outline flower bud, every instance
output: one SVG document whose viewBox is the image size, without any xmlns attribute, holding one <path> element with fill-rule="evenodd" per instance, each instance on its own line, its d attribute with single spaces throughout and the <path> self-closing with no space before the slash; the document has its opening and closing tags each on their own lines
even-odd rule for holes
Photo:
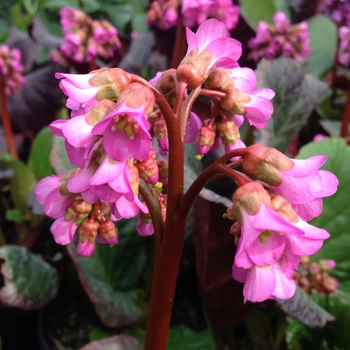
<svg viewBox="0 0 350 350">
<path fill-rule="evenodd" d="M 215 90 L 219 90 L 225 92 L 229 88 L 233 88 L 234 84 L 231 77 L 231 71 L 227 69 L 223 68 L 213 68 L 215 69 L 211 69 L 208 78 L 206 79 L 205 84 L 206 88 Z"/>
<path fill-rule="evenodd" d="M 204 50 L 198 54 L 198 49 L 196 48 L 189 52 L 184 58 L 177 69 L 176 74 L 178 81 L 184 81 L 187 85 L 188 89 L 193 90 L 202 85 L 207 77 L 207 72 L 209 67 L 212 62 L 212 53 L 208 50 Z"/>
<path fill-rule="evenodd" d="M 98 229 L 98 234 L 106 241 L 110 244 L 114 244 L 118 243 L 118 233 L 117 229 L 115 225 L 112 221 L 108 220 L 104 220 L 100 225 Z"/>
<path fill-rule="evenodd" d="M 299 219 L 292 206 L 284 197 L 277 195 L 271 199 L 271 203 L 276 212 L 282 217 L 292 222 L 298 222 Z"/>
<path fill-rule="evenodd" d="M 328 271 L 332 270 L 336 267 L 336 263 L 335 261 L 331 259 L 327 260 L 325 259 L 323 259 L 319 261 L 320 266 L 323 271 Z"/>
<path fill-rule="evenodd" d="M 292 169 L 294 165 L 293 161 L 283 154 L 275 149 L 264 146 L 259 144 L 255 144 L 247 148 L 247 154 L 243 157 L 243 161 L 242 165 L 244 170 L 249 174 L 255 178 L 261 181 L 268 183 L 269 185 L 278 186 L 282 183 L 282 177 L 279 170 L 288 170 Z"/>
<path fill-rule="evenodd" d="M 112 112 L 116 107 L 116 103 L 108 99 L 104 99 L 90 109 L 86 115 L 85 119 L 87 123 L 88 124 L 92 126 L 96 125 L 99 122 L 106 116 Z"/>
<path fill-rule="evenodd" d="M 162 73 L 156 85 L 157 90 L 163 94 L 165 94 L 176 88 L 176 81 L 175 83 L 176 75 L 176 70 L 174 69 L 168 69 Z"/>
<path fill-rule="evenodd" d="M 240 136 L 238 128 L 236 124 L 233 120 L 225 119 L 217 124 L 217 128 L 219 137 L 222 139 L 223 144 L 227 144 L 228 143 L 232 145 L 235 145 Z"/>
<path fill-rule="evenodd" d="M 136 163 L 136 166 L 139 171 L 139 176 L 147 182 L 153 185 L 154 185 L 158 182 L 159 176 L 159 171 L 156 159 L 156 151 L 152 146 L 149 156 L 144 160 Z"/>
<path fill-rule="evenodd" d="M 197 138 L 197 154 L 199 155 L 203 155 L 207 153 L 215 142 L 216 132 L 209 126 L 202 126 L 200 130 L 199 131 Z"/>
<path fill-rule="evenodd" d="M 91 242 L 89 243 L 94 243 L 98 232 L 99 226 L 100 226 L 98 222 L 94 220 L 90 219 L 88 219 L 82 223 L 79 229 L 79 240 L 83 243 L 87 241 Z"/>
<path fill-rule="evenodd" d="M 138 83 L 131 83 L 120 95 L 118 101 L 118 106 L 124 102 L 128 107 L 134 108 L 138 108 L 144 105 L 145 111 L 145 115 L 149 115 L 153 110 L 155 102 L 155 97 L 150 89 Z"/>
<path fill-rule="evenodd" d="M 240 90 L 233 87 L 228 87 L 225 92 L 226 92 L 226 96 L 220 99 L 219 102 L 221 108 L 225 111 L 231 112 L 229 113 L 233 115 L 235 114 L 244 115 L 245 115 L 246 111 L 244 107 L 244 104 L 249 102 L 251 99 L 250 97 Z"/>
</svg>

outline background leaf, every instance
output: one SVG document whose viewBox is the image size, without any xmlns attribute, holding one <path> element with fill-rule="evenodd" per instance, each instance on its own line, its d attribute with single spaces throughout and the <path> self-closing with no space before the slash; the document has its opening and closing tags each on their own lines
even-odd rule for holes
<svg viewBox="0 0 350 350">
<path fill-rule="evenodd" d="M 48 127 L 44 127 L 38 134 L 32 144 L 32 148 L 29 157 L 28 163 L 33 170 L 37 179 L 39 180 L 50 175 L 54 174 L 54 170 L 50 162 L 50 154 L 52 146 L 52 141 L 53 135 Z"/>
<path fill-rule="evenodd" d="M 350 210 L 349 191 L 350 193 L 350 163 L 344 160 L 350 159 L 350 147 L 346 145 L 345 140 L 338 138 L 330 138 L 314 143 L 310 143 L 300 149 L 299 158 L 306 158 L 318 154 L 324 154 L 328 156 L 327 163 L 321 168 L 333 172 L 337 177 L 339 181 L 337 193 L 330 197 L 324 198 L 324 208 L 322 214 L 318 217 L 312 220 L 310 224 L 326 229 L 332 236 L 325 241 L 321 250 L 312 257 L 313 261 L 324 259 L 334 259 L 337 263 L 337 267 L 329 273 L 338 278 L 340 283 L 338 289 L 342 296 L 347 298 L 350 303 L 350 274 L 349 270 L 350 262 L 350 234 L 349 230 L 350 222 L 350 218 L 349 214 Z"/>
<path fill-rule="evenodd" d="M 104 324 L 110 327 L 114 327 L 129 326 L 137 322 L 142 317 L 142 312 L 137 303 L 138 296 L 137 294 L 136 285 L 145 266 L 146 260 L 145 241 L 141 241 L 146 238 L 138 237 L 135 231 L 135 220 L 129 220 L 126 226 L 119 228 L 119 237 L 120 243 L 112 247 L 107 246 L 98 245 L 94 256 L 89 258 L 84 258 L 77 255 L 73 245 L 68 246 L 68 251 L 78 271 L 79 278 L 88 296 L 94 305 L 96 313 Z M 133 226 L 133 230 L 129 229 Z"/>
<path fill-rule="evenodd" d="M 0 248 L 1 274 L 5 285 L 0 290 L 0 301 L 5 304 L 18 307 L 27 310 L 38 309 L 50 301 L 56 296 L 58 289 L 58 276 L 56 270 L 39 257 L 33 254 L 25 248 L 13 245 L 7 245 Z"/>
<path fill-rule="evenodd" d="M 257 28 L 259 21 L 264 21 L 270 24 L 273 24 L 273 19 L 272 21 L 273 16 L 277 10 L 273 0 L 259 0 L 259 6 L 257 6 L 257 2 L 254 0 L 241 0 L 240 5 L 241 13 L 247 22 L 253 29 Z"/>
<path fill-rule="evenodd" d="M 307 122 L 309 116 L 317 104 L 321 102 L 328 88 L 326 84 L 306 74 L 306 64 L 302 62 L 298 62 L 292 59 L 284 57 L 279 58 L 271 61 L 263 60 L 259 63 L 256 71 L 258 78 L 258 83 L 259 87 L 268 87 L 275 91 L 276 95 L 272 100 L 274 111 L 272 118 L 268 122 L 266 128 L 260 130 L 256 129 L 254 133 L 256 143 L 260 143 L 275 148 L 284 153 L 290 143 L 301 129 Z"/>
<path fill-rule="evenodd" d="M 307 22 L 309 27 L 311 53 L 306 59 L 308 63 L 307 73 L 310 74 L 316 78 L 322 78 L 331 68 L 333 66 L 337 40 L 337 29 L 333 21 L 329 17 L 322 15 L 312 16 Z"/>
<path fill-rule="evenodd" d="M 287 329 L 286 338 L 289 349 L 324 349 L 345 350 L 349 348 L 350 340 L 350 334 L 347 326 L 350 321 L 350 305 L 344 302 L 336 295 L 331 295 L 317 294 L 311 296 L 314 301 L 335 316 L 335 321 L 327 323 L 325 327 L 321 329 L 313 328 L 309 328 L 303 325 L 299 322 L 295 320 L 289 319 L 289 325 Z"/>
</svg>

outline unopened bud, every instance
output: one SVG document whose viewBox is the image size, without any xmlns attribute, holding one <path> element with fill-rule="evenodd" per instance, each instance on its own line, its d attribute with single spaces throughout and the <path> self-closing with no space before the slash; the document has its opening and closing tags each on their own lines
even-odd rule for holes
<svg viewBox="0 0 350 350">
<path fill-rule="evenodd" d="M 251 99 L 250 97 L 240 90 L 233 87 L 227 87 L 226 91 L 226 96 L 222 98 L 221 97 L 219 101 L 220 107 L 225 111 L 229 111 L 232 115 L 236 114 L 243 115 L 247 114 L 245 109 L 244 104 L 249 102 Z"/>
<path fill-rule="evenodd" d="M 234 84 L 230 76 L 231 74 L 230 70 L 223 68 L 213 68 L 215 69 L 211 69 L 208 78 L 206 79 L 205 84 L 206 88 L 215 90 L 224 91 L 224 92 L 229 88 L 233 88 Z"/>
<path fill-rule="evenodd" d="M 82 223 L 79 229 L 79 240 L 83 243 L 87 241 L 88 239 L 90 243 L 96 242 L 95 241 L 99 227 L 100 226 L 98 222 L 94 220 L 90 219 Z"/>
<path fill-rule="evenodd" d="M 97 124 L 99 122 L 106 116 L 112 112 L 116 107 L 116 103 L 108 99 L 104 99 L 90 109 L 86 115 L 85 120 L 89 125 L 93 126 Z"/>
<path fill-rule="evenodd" d="M 145 115 L 148 116 L 153 110 L 155 102 L 155 98 L 151 90 L 145 86 L 138 83 L 131 83 L 120 95 L 118 101 L 118 105 L 125 103 L 129 107 L 134 108 L 138 108 L 144 105 L 145 111 Z"/>
<path fill-rule="evenodd" d="M 156 85 L 157 90 L 163 94 L 165 94 L 176 88 L 176 82 L 175 84 L 176 74 L 176 70 L 174 69 L 168 69 L 162 73 Z"/>
<path fill-rule="evenodd" d="M 298 222 L 298 217 L 291 204 L 284 197 L 277 195 L 271 199 L 271 203 L 275 211 L 282 217 L 292 222 Z"/>
<path fill-rule="evenodd" d="M 152 147 L 151 151 L 148 157 L 144 160 L 136 163 L 136 166 L 139 171 L 139 176 L 147 182 L 153 185 L 154 185 L 158 182 L 159 176 L 159 171 L 156 159 L 156 152 L 154 148 Z"/>
<path fill-rule="evenodd" d="M 157 161 L 157 163 L 159 171 L 159 180 L 161 181 L 163 185 L 167 185 L 168 183 L 168 170 L 169 166 L 167 160 L 166 160 L 162 158 Z"/>
<path fill-rule="evenodd" d="M 109 220 L 104 220 L 100 225 L 98 230 L 98 234 L 106 241 L 110 244 L 116 244 L 118 241 L 117 236 L 118 232 L 116 227 L 114 223 L 113 222 Z"/>
<path fill-rule="evenodd" d="M 331 259 L 327 260 L 325 259 L 323 259 L 319 261 L 320 266 L 323 271 L 328 271 L 332 270 L 336 267 L 336 263 L 335 261 Z"/>
<path fill-rule="evenodd" d="M 210 126 L 202 126 L 200 130 L 199 131 L 197 138 L 197 154 L 202 155 L 206 154 L 210 149 L 213 145 L 215 141 L 216 133 Z"/>
<path fill-rule="evenodd" d="M 223 144 L 229 143 L 231 145 L 235 145 L 240 136 L 238 128 L 236 124 L 233 120 L 225 119 L 217 124 L 217 128 L 219 137 L 222 139 Z"/>
<path fill-rule="evenodd" d="M 182 61 L 177 69 L 176 75 L 178 80 L 185 82 L 190 90 L 193 90 L 202 85 L 207 78 L 208 70 L 212 61 L 212 53 L 208 50 L 201 51 L 198 55 L 198 49 L 196 48 L 189 52 Z"/>
<path fill-rule="evenodd" d="M 242 165 L 244 170 L 255 178 L 268 184 L 274 186 L 279 186 L 282 182 L 282 177 L 279 171 L 282 170 L 288 170 L 292 169 L 294 165 L 293 161 L 286 156 L 282 153 L 273 148 L 270 148 L 259 144 L 255 144 L 247 148 L 247 154 L 243 157 L 243 161 Z"/>
</svg>

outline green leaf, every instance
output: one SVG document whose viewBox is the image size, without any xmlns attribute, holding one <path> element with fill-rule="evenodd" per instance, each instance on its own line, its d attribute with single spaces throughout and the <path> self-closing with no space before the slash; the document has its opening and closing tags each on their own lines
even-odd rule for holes
<svg viewBox="0 0 350 350">
<path fill-rule="evenodd" d="M 329 323 L 322 329 L 310 328 L 303 326 L 300 322 L 290 319 L 286 335 L 286 340 L 289 348 L 292 349 L 298 348 L 299 349 L 340 349 L 344 350 L 348 349 L 350 342 L 350 334 L 348 331 L 348 327 L 350 320 L 350 306 L 348 303 L 344 303 L 337 295 L 329 295 L 317 294 L 311 296 L 313 300 L 329 312 L 335 316 L 335 321 Z"/>
<path fill-rule="evenodd" d="M 134 15 L 135 15 L 133 7 L 130 5 L 118 5 L 116 6 L 111 6 L 110 9 L 110 16 L 112 24 L 120 31 L 123 33 L 126 31 L 126 27 L 128 23 L 130 23 Z"/>
<path fill-rule="evenodd" d="M 319 154 L 324 154 L 328 156 L 327 161 L 322 169 L 328 170 L 335 174 L 339 181 L 338 191 L 332 196 L 323 199 L 324 206 L 322 214 L 311 221 L 312 225 L 326 229 L 330 233 L 331 237 L 324 241 L 324 245 L 320 251 L 311 257 L 314 262 L 321 259 L 334 259 L 338 264 L 331 274 L 337 277 L 340 284 L 338 289 L 350 302 L 349 273 L 348 269 L 350 262 L 350 234 L 349 230 L 350 222 L 350 215 L 349 217 L 350 207 L 349 195 L 350 189 L 350 162 L 344 160 L 350 159 L 350 147 L 346 145 L 345 140 L 338 138 L 329 138 L 318 142 L 308 144 L 301 149 L 298 158 L 305 158 Z"/>
<path fill-rule="evenodd" d="M 276 95 L 272 100 L 274 111 L 272 118 L 268 121 L 267 125 L 264 129 L 255 131 L 255 142 L 276 148 L 281 152 L 285 152 L 290 143 L 301 129 L 306 123 L 312 111 L 319 102 L 321 102 L 328 88 L 326 84 L 306 74 L 306 66 L 304 62 L 298 62 L 292 59 L 284 57 L 281 57 L 271 61 L 263 60 L 259 63 L 256 71 L 258 78 L 258 87 L 268 87 L 275 91 Z"/>
<path fill-rule="evenodd" d="M 333 66 L 337 40 L 337 30 L 335 24 L 329 17 L 322 15 L 318 15 L 310 18 L 308 21 L 310 36 L 310 45 L 312 52 L 307 58 L 308 66 L 308 73 L 317 78 L 322 78 L 331 68 Z"/>
<path fill-rule="evenodd" d="M 139 236 L 136 231 L 136 220 L 129 220 L 127 221 L 120 221 L 116 224 L 119 229 L 118 240 L 118 244 L 114 247 L 110 247 L 107 245 L 97 244 L 93 258 L 103 275 L 106 282 L 110 284 L 115 290 L 126 290 L 135 288 L 139 279 L 143 272 L 147 261 L 146 240 L 147 238 Z"/>
<path fill-rule="evenodd" d="M 31 153 L 30 152 L 28 163 L 33 170 L 38 180 L 51 175 L 54 174 L 54 170 L 50 162 L 50 154 L 52 146 L 52 139 L 53 137 L 52 133 L 48 127 L 44 127 L 38 134 L 35 139 L 33 143 Z"/>
<path fill-rule="evenodd" d="M 184 325 L 180 325 L 170 329 L 168 341 L 167 350 L 215 350 L 215 346 L 212 339 L 210 331 L 208 329 L 200 332 L 195 332 L 191 330 L 191 329 Z"/>
<path fill-rule="evenodd" d="M 7 210 L 5 215 L 7 220 L 12 221 L 19 223 L 23 223 L 26 219 L 24 215 L 17 209 L 11 209 Z"/>
<path fill-rule="evenodd" d="M 1 270 L 2 279 L 5 285 L 0 289 L 0 301 L 5 304 L 18 307 L 27 310 L 37 309 L 43 306 L 53 299 L 56 295 L 58 290 L 58 278 L 57 271 L 39 257 L 29 252 L 26 248 L 13 245 L 7 245 L 0 248 L 0 262 L 2 259 Z"/>
<path fill-rule="evenodd" d="M 52 148 L 50 154 L 50 161 L 57 175 L 63 174 L 67 174 L 70 170 L 74 168 L 69 159 L 66 151 L 64 138 L 53 135 L 53 139 Z"/>
<path fill-rule="evenodd" d="M 14 160 L 9 157 L 2 157 L 6 167 L 13 170 L 13 177 L 10 179 L 11 195 L 15 208 L 24 213 L 29 208 L 28 201 L 28 197 L 32 192 L 37 182 L 33 170 L 28 166 L 21 161 Z"/>
<path fill-rule="evenodd" d="M 137 13 L 132 19 L 132 30 L 133 30 L 139 33 L 146 33 L 149 29 L 146 23 L 147 16 L 146 13 Z"/>
<path fill-rule="evenodd" d="M 310 327 L 317 327 L 321 328 L 328 322 L 334 320 L 334 317 L 323 309 L 311 299 L 309 295 L 307 294 L 301 289 L 297 287 L 295 295 L 292 298 L 283 300 L 281 299 L 276 299 L 277 305 L 289 316 L 293 318 Z"/>
<path fill-rule="evenodd" d="M 144 269 L 146 261 L 146 253 L 145 238 L 140 237 L 134 232 L 130 230 L 131 226 L 135 227 L 135 220 L 126 221 L 126 226 L 120 228 L 119 233 L 119 243 L 113 247 L 98 245 L 94 256 L 90 258 L 84 258 L 76 255 L 74 245 L 69 246 L 68 250 L 75 265 L 78 271 L 79 277 L 88 296 L 95 306 L 95 311 L 105 325 L 111 327 L 129 326 L 137 322 L 143 314 L 137 304 L 138 296 L 135 287 Z"/>
<path fill-rule="evenodd" d="M 247 22 L 253 29 L 257 28 L 259 21 L 264 21 L 270 24 L 273 24 L 273 19 L 272 21 L 273 16 L 277 10 L 273 0 L 259 0 L 259 5 L 257 6 L 256 0 L 241 0 L 240 5 L 241 13 Z"/>
</svg>

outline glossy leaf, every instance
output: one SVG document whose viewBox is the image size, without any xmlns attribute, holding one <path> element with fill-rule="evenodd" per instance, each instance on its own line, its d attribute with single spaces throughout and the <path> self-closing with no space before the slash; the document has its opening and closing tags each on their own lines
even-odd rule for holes
<svg viewBox="0 0 350 350">
<path fill-rule="evenodd" d="M 139 237 L 135 232 L 135 222 L 132 220 L 127 222 L 126 226 L 119 229 L 119 243 L 113 247 L 98 245 L 93 257 L 87 258 L 77 256 L 74 245 L 69 246 L 68 251 L 78 271 L 79 277 L 88 296 L 94 305 L 96 313 L 104 324 L 110 327 L 118 327 L 131 325 L 138 321 L 142 315 L 142 313 L 137 303 L 137 293 L 135 287 L 145 266 L 146 260 L 146 253 L 145 238 Z"/>
<path fill-rule="evenodd" d="M 311 327 L 315 327 L 322 328 L 326 323 L 330 321 L 334 321 L 334 317 L 322 308 L 311 299 L 304 291 L 297 287 L 295 295 L 291 298 L 286 300 L 276 299 L 277 305 L 289 316 L 299 321 L 305 325 Z"/>
<path fill-rule="evenodd" d="M 322 294 L 317 294 L 312 296 L 311 296 L 313 300 L 335 316 L 335 321 L 327 323 L 327 324 L 323 329 L 309 328 L 301 324 L 300 322 L 290 319 L 287 331 L 286 338 L 289 348 L 314 349 L 347 349 L 350 343 L 350 334 L 347 326 L 350 321 L 350 305 L 344 302 L 336 295 L 331 295 L 327 296 Z"/>
<path fill-rule="evenodd" d="M 350 258 L 349 254 L 350 248 L 350 232 L 349 234 L 350 218 L 349 216 L 350 208 L 349 194 L 350 190 L 350 163 L 343 160 L 350 159 L 350 147 L 346 145 L 343 139 L 337 138 L 330 138 L 314 143 L 309 143 L 300 150 L 299 158 L 306 158 L 318 154 L 324 154 L 328 156 L 328 160 L 322 168 L 333 172 L 338 178 L 339 182 L 338 191 L 332 196 L 323 199 L 324 207 L 322 214 L 318 217 L 312 220 L 311 224 L 325 229 L 330 233 L 331 237 L 325 241 L 321 250 L 312 257 L 313 261 L 324 259 L 333 259 L 337 262 L 337 266 L 331 273 L 339 280 L 340 284 L 338 288 L 340 293 L 350 301 L 349 274 Z"/>
<path fill-rule="evenodd" d="M 1 273 L 4 284 L 0 289 L 0 301 L 5 304 L 18 307 L 27 310 L 37 309 L 43 306 L 53 299 L 56 295 L 58 290 L 58 278 L 57 271 L 39 257 L 30 252 L 26 248 L 13 245 L 7 245 L 0 248 Z"/>
<path fill-rule="evenodd" d="M 264 21 L 270 24 L 274 24 L 272 19 L 274 14 L 277 10 L 273 0 L 260 0 L 258 7 L 255 0 L 242 0 L 240 3 L 241 13 L 247 22 L 253 29 L 257 28 L 259 21 Z"/>
<path fill-rule="evenodd" d="M 29 158 L 28 163 L 33 170 L 38 180 L 51 175 L 54 174 L 54 170 L 50 162 L 49 156 L 51 151 L 52 143 L 52 134 L 48 127 L 44 127 L 39 133 L 36 137 L 32 145 L 32 149 Z"/>
<path fill-rule="evenodd" d="M 308 66 L 307 73 L 317 78 L 322 78 L 331 68 L 333 66 L 337 40 L 337 30 L 335 24 L 329 17 L 322 15 L 318 15 L 310 18 L 308 21 L 310 36 L 310 40 L 311 54 L 307 58 Z"/>
<path fill-rule="evenodd" d="M 281 57 L 271 61 L 263 60 L 259 63 L 256 71 L 258 78 L 258 83 L 259 87 L 268 87 L 275 91 L 276 95 L 272 100 L 274 111 L 272 118 L 268 122 L 266 128 L 259 130 L 255 130 L 255 142 L 276 148 L 284 153 L 290 143 L 301 129 L 307 122 L 309 116 L 317 104 L 321 102 L 328 88 L 326 84 L 306 74 L 306 64 L 302 62 L 297 62 L 291 58 Z"/>
</svg>

